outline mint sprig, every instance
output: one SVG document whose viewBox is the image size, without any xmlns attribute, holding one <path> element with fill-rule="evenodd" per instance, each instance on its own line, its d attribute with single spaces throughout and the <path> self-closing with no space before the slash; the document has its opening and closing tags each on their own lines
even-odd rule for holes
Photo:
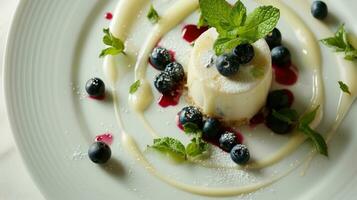
<svg viewBox="0 0 357 200">
<path fill-rule="evenodd" d="M 219 55 L 234 48 L 236 46 L 243 43 L 252 43 L 264 37 L 274 29 L 280 17 L 280 10 L 272 6 L 260 6 L 251 13 L 247 15 L 247 10 L 243 3 L 239 0 L 232 6 L 224 0 L 199 0 L 199 2 L 203 20 L 205 20 L 210 27 L 215 27 L 219 34 L 218 38 L 214 44 L 214 49 L 216 54 Z"/>
<path fill-rule="evenodd" d="M 326 38 L 321 40 L 322 43 L 327 46 L 331 48 L 336 52 L 344 52 L 345 56 L 344 58 L 347 60 L 351 60 L 352 61 L 357 59 L 357 50 L 352 46 L 348 40 L 347 33 L 345 29 L 344 24 L 342 24 L 338 29 L 334 35 L 333 37 Z"/>
<path fill-rule="evenodd" d="M 202 132 L 196 124 L 190 123 L 185 123 L 184 126 L 184 132 L 188 135 L 194 136 L 193 137 L 190 143 L 185 147 L 183 143 L 176 139 L 168 137 L 158 138 L 159 139 L 154 139 L 154 143 L 151 147 L 163 153 L 166 153 L 173 158 L 187 159 L 187 157 L 196 157 L 200 155 L 201 155 L 208 150 L 209 145 L 202 138 Z"/>
<path fill-rule="evenodd" d="M 350 95 L 351 95 L 351 93 L 349 89 L 348 85 L 341 81 L 338 81 L 339 86 L 342 91 Z"/>
<path fill-rule="evenodd" d="M 153 144 L 154 145 L 148 146 L 155 149 L 161 152 L 166 153 L 172 157 L 178 159 L 186 160 L 186 150 L 184 145 L 178 140 L 173 138 L 167 137 L 162 137 L 164 138 L 160 138 L 154 139 Z"/>
<path fill-rule="evenodd" d="M 147 14 L 147 17 L 152 24 L 156 24 L 159 21 L 160 17 L 158 13 L 154 8 L 153 5 L 151 5 Z"/>
<path fill-rule="evenodd" d="M 324 138 L 322 137 L 320 133 L 317 132 L 310 127 L 310 123 L 312 123 L 316 116 L 319 106 L 312 111 L 302 116 L 298 123 L 297 128 L 297 129 L 305 135 L 308 139 L 312 141 L 312 143 L 315 147 L 315 148 L 319 153 L 323 155 L 328 156 L 328 148 Z"/>
<path fill-rule="evenodd" d="M 298 118 L 298 112 L 297 114 L 296 110 L 288 108 L 284 108 L 278 111 L 274 110 L 272 110 L 272 115 L 276 118 L 280 120 L 289 124 L 295 124 L 297 122 Z"/>
<path fill-rule="evenodd" d="M 120 39 L 115 37 L 110 31 L 108 27 L 107 29 L 103 29 L 104 34 L 106 34 L 103 37 L 103 43 L 109 47 L 102 50 L 99 56 L 99 57 L 103 57 L 107 55 L 117 55 L 121 53 L 125 54 L 124 52 L 124 48 L 125 48 L 124 44 Z"/>
</svg>

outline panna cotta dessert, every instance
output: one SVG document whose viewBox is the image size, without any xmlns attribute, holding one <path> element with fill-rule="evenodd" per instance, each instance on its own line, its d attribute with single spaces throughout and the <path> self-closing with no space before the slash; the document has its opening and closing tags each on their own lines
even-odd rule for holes
<svg viewBox="0 0 357 200">
<path fill-rule="evenodd" d="M 187 73 L 187 80 L 188 94 L 193 104 L 200 108 L 207 115 L 214 117 L 218 117 L 226 121 L 239 123 L 240 124 L 248 122 L 265 104 L 268 93 L 271 85 L 272 77 L 272 67 L 270 50 L 265 40 L 261 39 L 252 44 L 254 51 L 254 57 L 249 63 L 239 66 L 238 72 L 231 76 L 227 77 L 219 73 L 215 66 L 217 59 L 213 50 L 213 46 L 218 36 L 216 29 L 211 28 L 200 36 L 196 41 L 192 51 Z"/>
</svg>

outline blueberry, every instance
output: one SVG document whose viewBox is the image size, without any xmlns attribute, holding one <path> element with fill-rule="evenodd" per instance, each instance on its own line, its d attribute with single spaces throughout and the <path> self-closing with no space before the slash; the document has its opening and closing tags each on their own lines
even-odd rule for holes
<svg viewBox="0 0 357 200">
<path fill-rule="evenodd" d="M 159 92 L 163 94 L 168 94 L 175 90 L 176 86 L 175 82 L 174 81 L 167 72 L 162 72 L 156 76 L 154 81 L 154 85 Z"/>
<path fill-rule="evenodd" d="M 89 96 L 94 97 L 100 97 L 104 96 L 105 92 L 105 85 L 103 81 L 101 79 L 97 78 L 90 78 L 86 83 L 85 88 Z"/>
<path fill-rule="evenodd" d="M 270 48 L 271 49 L 272 49 L 277 46 L 280 46 L 282 41 L 282 36 L 280 31 L 278 30 L 280 29 L 274 28 L 272 32 L 270 32 L 266 37 L 265 35 L 265 39 Z"/>
<path fill-rule="evenodd" d="M 230 53 L 226 53 L 217 57 L 215 64 L 218 71 L 221 75 L 226 76 L 226 77 L 231 76 L 237 73 L 239 69 L 239 65 L 237 57 L 234 54 Z"/>
<path fill-rule="evenodd" d="M 250 158 L 250 154 L 248 149 L 245 145 L 241 144 L 238 144 L 234 146 L 230 152 L 231 159 L 236 163 L 242 165 L 242 164 L 246 164 L 249 160 Z"/>
<path fill-rule="evenodd" d="M 282 66 L 288 64 L 291 60 L 291 56 L 290 52 L 286 47 L 282 46 L 276 46 L 278 47 L 274 47 L 271 52 L 272 60 L 273 64 L 277 64 L 278 66 Z"/>
<path fill-rule="evenodd" d="M 248 44 L 241 44 L 235 47 L 233 51 L 234 55 L 238 58 L 238 63 L 241 64 L 246 64 L 250 62 L 253 58 L 255 54 L 254 51 L 254 49 L 252 45 L 247 43 Z"/>
<path fill-rule="evenodd" d="M 290 91 L 283 89 L 279 90 L 276 90 L 272 91 L 268 94 L 266 106 L 268 107 L 266 108 L 278 110 L 283 108 L 287 108 L 291 106 L 293 97 L 291 97 L 289 96 L 293 94 Z"/>
<path fill-rule="evenodd" d="M 220 124 L 219 120 L 218 120 L 214 118 L 208 118 L 204 123 L 203 127 L 202 132 L 204 138 L 213 139 L 217 139 L 219 136 L 221 128 L 221 124 Z"/>
<path fill-rule="evenodd" d="M 222 149 L 227 152 L 230 152 L 232 148 L 236 145 L 237 145 L 237 138 L 235 134 L 231 132 L 226 131 L 220 136 L 219 140 L 219 144 L 221 148 Z"/>
<path fill-rule="evenodd" d="M 180 111 L 179 116 L 179 123 L 183 125 L 187 123 L 191 123 L 195 124 L 200 128 L 202 127 L 203 121 L 203 116 L 199 109 L 193 106 L 187 106 L 189 107 L 185 107 Z"/>
<path fill-rule="evenodd" d="M 326 18 L 328 14 L 328 8 L 326 4 L 322 1 L 314 1 L 312 4 L 311 8 L 311 12 L 314 17 L 318 19 L 322 20 Z"/>
<path fill-rule="evenodd" d="M 168 64 L 165 69 L 165 73 L 166 71 L 172 79 L 177 82 L 183 81 L 185 75 L 183 66 L 180 63 L 176 62 L 172 62 Z"/>
<path fill-rule="evenodd" d="M 110 159 L 111 155 L 111 150 L 109 146 L 106 143 L 102 142 L 95 142 L 90 146 L 88 151 L 88 155 L 91 161 L 98 164 L 103 164 L 107 162 Z"/>
<path fill-rule="evenodd" d="M 269 129 L 278 134 L 286 134 L 290 132 L 293 129 L 294 125 L 280 119 L 276 117 L 270 112 L 266 118 L 266 124 Z M 290 120 L 294 122 L 295 121 L 297 121 L 297 113 L 295 117 L 295 114 Z M 285 111 L 283 112 L 290 112 L 291 109 L 284 109 Z M 282 110 L 278 111 L 279 112 Z"/>
<path fill-rule="evenodd" d="M 167 64 L 168 65 L 171 61 L 171 56 L 168 50 L 164 48 L 160 47 L 155 47 L 157 48 L 154 48 L 150 56 L 150 62 L 153 66 L 155 68 L 159 70 L 164 70 Z"/>
</svg>

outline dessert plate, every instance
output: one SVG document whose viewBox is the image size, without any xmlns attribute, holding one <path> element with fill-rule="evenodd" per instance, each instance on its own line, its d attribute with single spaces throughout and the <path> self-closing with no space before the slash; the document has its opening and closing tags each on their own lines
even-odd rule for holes
<svg viewBox="0 0 357 200">
<path fill-rule="evenodd" d="M 51 199 L 209 199 L 213 198 L 179 190 L 151 175 L 123 146 L 121 142 L 122 128 L 117 123 L 113 106 L 113 97 L 109 93 L 103 101 L 92 100 L 86 96 L 84 88 L 85 82 L 92 77 L 105 78 L 102 70 L 103 60 L 97 57 L 102 47 L 102 29 L 109 26 L 110 21 L 105 19 L 105 13 L 114 11 L 117 1 L 80 0 L 74 1 L 24 1 L 20 1 L 8 38 L 4 72 L 4 85 L 8 113 L 14 135 L 19 149 L 31 175 L 46 198 Z M 152 139 L 141 120 L 128 104 L 128 89 L 133 80 L 133 68 L 119 67 L 119 81 L 115 86 L 118 92 L 118 107 L 125 129 L 137 142 L 140 149 L 157 170 L 168 177 L 190 185 L 225 188 L 244 186 L 277 174 L 287 174 L 282 179 L 253 193 L 223 197 L 227 199 L 349 199 L 356 195 L 357 173 L 355 154 L 357 150 L 357 137 L 355 133 L 357 113 L 357 106 L 353 105 L 329 145 L 329 157 L 315 156 L 311 163 L 304 160 L 311 150 L 311 144 L 307 142 L 302 145 L 293 153 L 277 164 L 262 170 L 247 171 L 228 168 L 214 169 L 186 163 L 173 163 L 155 153 L 147 150 L 145 145 L 152 144 Z M 356 15 L 357 2 L 351 0 L 327 1 L 330 11 L 328 19 L 322 24 L 311 17 L 309 9 L 310 2 L 297 0 L 281 2 L 286 4 L 294 14 L 304 21 L 317 39 L 329 36 L 343 21 L 351 32 L 357 33 Z M 308 106 L 312 93 L 311 71 L 303 58 L 304 50 L 298 40 L 299 32 L 295 32 L 283 16 L 277 27 L 282 31 L 285 43 L 292 51 L 294 61 L 299 68 L 299 82 L 291 88 L 296 92 L 296 107 L 301 111 Z M 323 120 L 318 128 L 321 133 L 328 132 L 335 119 L 340 91 L 336 82 L 341 79 L 341 70 L 334 54 L 327 48 L 321 47 L 323 68 L 324 94 L 325 103 Z M 183 98 L 177 106 L 162 108 L 157 105 L 158 94 L 155 92 L 153 102 L 145 113 L 147 120 L 155 130 L 163 135 L 174 136 L 183 140 L 187 139 L 175 125 L 175 115 L 186 103 Z M 285 143 L 289 138 L 269 134 L 259 128 L 253 133 L 249 128 L 243 132 L 253 154 L 262 157 Z M 112 158 L 106 165 L 95 165 L 88 158 L 86 153 L 95 136 L 105 132 L 113 133 Z M 191 47 L 180 38 L 182 24 L 196 23 L 199 13 L 194 13 L 162 38 L 162 43 L 171 48 L 176 48 L 178 61 L 185 63 L 189 57 L 189 52 L 181 51 Z M 151 25 L 147 22 L 145 12 L 135 16 L 141 20 L 129 19 L 135 23 L 128 39 L 138 51 L 150 31 Z M 159 12 L 164 12 L 175 0 L 158 0 L 153 2 Z M 217 153 L 215 163 L 227 164 L 227 156 Z M 151 83 L 156 71 L 150 68 L 146 71 Z M 245 2 L 250 10 L 259 5 L 255 2 Z M 143 8 L 148 8 L 150 1 L 144 2 Z M 128 65 L 134 63 L 129 57 Z"/>
</svg>

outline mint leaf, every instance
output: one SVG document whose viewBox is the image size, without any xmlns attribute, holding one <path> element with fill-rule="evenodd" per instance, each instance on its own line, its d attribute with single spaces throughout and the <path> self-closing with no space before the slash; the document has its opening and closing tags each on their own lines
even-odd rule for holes
<svg viewBox="0 0 357 200">
<path fill-rule="evenodd" d="M 214 48 L 216 55 L 220 55 L 228 51 L 230 51 L 238 45 L 244 43 L 245 41 L 240 38 L 221 38 L 220 37 L 215 41 L 214 46 Z"/>
<path fill-rule="evenodd" d="M 317 106 L 314 110 L 302 116 L 299 122 L 298 123 L 298 130 L 308 137 L 308 139 L 311 140 L 316 149 L 319 153 L 323 155 L 328 156 L 328 148 L 326 143 L 323 137 L 317 132 L 312 129 L 309 125 L 315 118 L 318 110 L 319 108 L 319 106 Z"/>
<path fill-rule="evenodd" d="M 239 0 L 232 6 L 224 0 L 199 0 L 201 12 L 201 19 L 206 21 L 208 25 L 215 28 L 219 34 L 219 36 L 214 45 L 215 53 L 218 55 L 231 50 L 236 46 L 243 43 L 252 43 L 264 37 L 274 29 L 280 17 L 280 12 L 278 9 L 271 6 L 262 6 L 256 9 L 247 16 L 247 10 L 243 3 Z"/>
<path fill-rule="evenodd" d="M 350 93 L 349 89 L 348 85 L 347 85 L 341 81 L 338 81 L 338 83 L 340 87 L 340 89 L 344 92 L 349 94 L 350 95 L 351 95 L 351 91 Z"/>
<path fill-rule="evenodd" d="M 243 3 L 239 0 L 234 4 L 234 5 L 232 9 L 231 8 L 230 17 L 231 21 L 234 26 L 241 26 L 245 23 L 247 16 L 247 12 L 246 8 Z"/>
<path fill-rule="evenodd" d="M 112 35 L 112 34 L 109 29 L 103 29 L 104 35 L 102 40 L 105 45 L 110 46 L 110 47 L 103 49 L 100 54 L 99 57 L 103 57 L 107 55 L 117 55 L 121 53 L 125 54 L 124 51 L 124 47 L 125 49 L 124 43 L 119 39 Z"/>
<path fill-rule="evenodd" d="M 132 94 L 136 92 L 140 86 L 141 85 L 141 81 L 139 80 L 136 81 L 130 86 L 129 93 Z"/>
<path fill-rule="evenodd" d="M 151 5 L 149 10 L 147 14 L 147 17 L 152 24 L 155 24 L 159 21 L 160 17 L 156 10 L 154 9 L 153 5 Z"/>
<path fill-rule="evenodd" d="M 153 144 L 152 146 L 148 146 L 155 149 L 161 152 L 166 153 L 174 158 L 185 159 L 186 159 L 186 152 L 185 147 L 180 141 L 173 138 L 167 137 L 162 137 L 164 138 L 160 138 L 154 139 Z"/>
<path fill-rule="evenodd" d="M 201 133 L 201 131 L 197 125 L 193 123 L 187 122 L 189 123 L 185 123 L 183 126 L 184 128 L 184 132 L 187 134 L 194 134 Z"/>
<path fill-rule="evenodd" d="M 195 157 L 202 154 L 203 153 L 208 150 L 208 144 L 204 142 L 201 138 L 193 138 L 189 144 L 187 145 L 186 150 L 187 155 L 191 157 Z"/>
<path fill-rule="evenodd" d="M 298 117 L 297 111 L 289 108 L 285 108 L 278 111 L 274 110 L 273 109 L 272 114 L 273 116 L 278 119 L 289 124 L 293 124 L 297 121 Z"/>
<path fill-rule="evenodd" d="M 321 40 L 322 43 L 328 47 L 332 48 L 335 52 L 344 52 L 345 54 L 345 59 L 353 61 L 353 60 L 357 59 L 357 50 L 352 46 L 348 40 L 347 33 L 344 27 L 344 24 L 342 24 L 338 29 L 334 35 L 333 37 L 326 38 Z"/>
<path fill-rule="evenodd" d="M 272 6 L 261 6 L 256 9 L 251 13 L 248 15 L 246 21 L 244 25 L 240 27 L 238 33 L 239 37 L 245 38 L 247 40 L 251 43 L 253 43 L 259 39 L 264 37 L 274 29 L 278 22 L 280 17 L 280 10 Z"/>
<path fill-rule="evenodd" d="M 207 21 L 203 16 L 202 13 L 199 18 L 199 20 L 197 24 L 197 28 L 199 28 L 203 27 L 208 26 L 208 22 Z"/>
<path fill-rule="evenodd" d="M 316 116 L 318 110 L 320 106 L 317 106 L 314 110 L 310 112 L 305 114 L 300 118 L 299 123 L 302 126 L 309 126 L 310 124 L 311 123 L 312 123 Z"/>
<path fill-rule="evenodd" d="M 230 19 L 230 15 L 231 5 L 224 0 L 199 0 L 199 3 L 202 15 L 207 22 L 208 25 L 214 27 L 220 26 L 220 22 L 227 21 L 227 19 Z"/>
</svg>

